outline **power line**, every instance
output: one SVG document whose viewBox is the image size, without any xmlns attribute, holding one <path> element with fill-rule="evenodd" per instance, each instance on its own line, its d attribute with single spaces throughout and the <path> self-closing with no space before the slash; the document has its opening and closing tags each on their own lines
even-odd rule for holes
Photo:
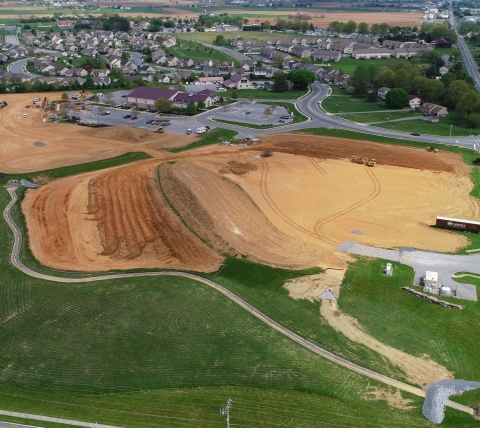
<svg viewBox="0 0 480 428">
<path fill-rule="evenodd" d="M 222 407 L 220 410 L 220 412 L 222 415 L 226 415 L 227 419 L 227 428 L 230 428 L 230 424 L 229 413 L 232 403 L 232 399 L 228 399 L 226 407 Z"/>
</svg>

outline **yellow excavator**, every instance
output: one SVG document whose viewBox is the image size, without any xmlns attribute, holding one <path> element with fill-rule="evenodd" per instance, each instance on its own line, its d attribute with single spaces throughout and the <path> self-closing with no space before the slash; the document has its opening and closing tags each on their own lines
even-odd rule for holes
<svg viewBox="0 0 480 428">
<path fill-rule="evenodd" d="M 153 132 L 157 133 L 164 133 L 164 128 L 162 127 L 160 127 Z"/>
<path fill-rule="evenodd" d="M 77 100 L 76 105 L 80 106 L 81 104 L 81 109 L 84 110 L 86 109 L 85 104 L 86 98 L 87 98 L 92 94 L 90 94 L 84 89 L 82 89 L 80 93 L 77 97 L 78 97 L 78 102 Z"/>
</svg>

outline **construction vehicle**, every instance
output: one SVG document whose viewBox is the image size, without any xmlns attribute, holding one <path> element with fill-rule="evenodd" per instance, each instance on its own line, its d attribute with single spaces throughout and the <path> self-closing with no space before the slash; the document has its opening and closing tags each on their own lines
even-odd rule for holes
<svg viewBox="0 0 480 428">
<path fill-rule="evenodd" d="M 248 144 L 260 143 L 261 141 L 258 139 L 256 138 L 246 137 L 242 139 L 243 143 Z"/>
<path fill-rule="evenodd" d="M 2 100 L 1 102 L 0 100 L 0 108 L 6 107 L 8 105 L 6 101 Z"/>
<path fill-rule="evenodd" d="M 26 105 L 25 108 L 30 108 L 32 106 L 30 105 Z"/>
<path fill-rule="evenodd" d="M 436 153 L 438 152 L 438 148 L 437 150 L 434 146 L 430 146 L 425 149 L 429 152 L 432 152 Z"/>
<path fill-rule="evenodd" d="M 80 93 L 80 94 L 75 97 L 77 100 L 76 105 L 81 106 L 81 110 L 85 110 L 85 102 L 88 97 L 90 97 L 90 94 L 84 89 L 82 89 Z"/>
<path fill-rule="evenodd" d="M 165 132 L 163 127 L 160 127 L 153 132 L 157 133 L 163 133 Z"/>
<path fill-rule="evenodd" d="M 361 164 L 365 163 L 365 159 L 363 157 L 359 156 L 352 156 L 351 158 L 351 162 L 359 164 Z"/>
<path fill-rule="evenodd" d="M 376 160 L 374 159 L 365 158 L 360 156 L 352 156 L 351 158 L 351 162 L 359 164 L 363 164 L 370 167 L 374 167 L 376 163 Z"/>
<path fill-rule="evenodd" d="M 365 165 L 369 167 L 374 167 L 376 163 L 376 160 L 374 159 L 365 159 Z"/>
</svg>

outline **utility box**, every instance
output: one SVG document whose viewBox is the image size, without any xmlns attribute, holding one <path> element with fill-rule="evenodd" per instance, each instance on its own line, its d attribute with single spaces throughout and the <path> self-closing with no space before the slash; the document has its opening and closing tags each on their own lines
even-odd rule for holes
<svg viewBox="0 0 480 428">
<path fill-rule="evenodd" d="M 385 268 L 384 271 L 384 275 L 389 276 L 393 276 L 393 267 L 391 263 L 387 263 Z"/>
<path fill-rule="evenodd" d="M 424 287 L 432 288 L 436 288 L 439 286 L 438 277 L 438 272 L 426 271 L 426 273 L 424 279 Z"/>
</svg>

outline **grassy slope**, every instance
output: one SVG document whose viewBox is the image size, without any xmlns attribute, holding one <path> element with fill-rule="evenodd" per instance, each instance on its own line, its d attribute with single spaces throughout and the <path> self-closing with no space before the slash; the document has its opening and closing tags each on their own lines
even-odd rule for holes
<svg viewBox="0 0 480 428">
<path fill-rule="evenodd" d="M 0 246 L 0 263 L 3 281 L 0 290 L 0 318 L 3 322 L 0 331 L 1 400 L 3 409 L 36 413 L 125 426 L 210 426 L 216 424 L 219 406 L 228 398 L 236 399 L 237 423 L 267 426 L 269 422 L 300 426 L 331 426 L 332 422 L 351 427 L 368 422 L 373 426 L 381 426 L 386 417 L 395 425 L 407 420 L 416 425 L 426 425 L 419 412 L 420 400 L 415 399 L 416 407 L 413 411 L 390 411 L 384 403 L 358 401 L 367 385 L 375 383 L 315 356 L 274 331 L 214 290 L 183 278 L 140 278 L 79 285 L 48 282 L 27 277 L 11 266 L 8 259 L 12 241 L 11 232 L 5 222 L 0 222 L 0 236 L 5 245 Z M 235 281 L 231 288 L 243 288 L 243 294 L 264 294 L 269 299 L 279 297 L 275 311 L 283 312 L 285 304 L 301 318 L 304 307 L 309 307 L 312 336 L 321 333 L 317 304 L 297 304 L 280 288 L 283 281 L 307 272 L 285 272 L 231 259 L 216 280 L 227 283 Z M 0 207 L 2 211 L 9 199 L 6 191 L 0 191 Z M 277 412 L 265 412 L 265 407 L 271 403 Z M 294 417 L 305 420 L 297 425 Z"/>
<path fill-rule="evenodd" d="M 421 115 L 413 110 L 408 111 L 388 112 L 360 113 L 356 114 L 357 113 L 346 114 L 344 118 L 356 122 L 365 123 L 386 121 L 404 118 L 417 117 L 421 118 Z M 410 123 L 410 121 L 407 122 Z"/>
<path fill-rule="evenodd" d="M 240 65 L 239 61 L 234 59 L 230 56 L 222 52 L 215 49 L 211 49 L 202 45 L 198 45 L 198 43 L 187 41 L 185 41 L 181 47 L 176 46 L 167 49 L 169 53 L 174 54 L 178 59 L 187 58 L 191 58 L 195 62 L 206 59 L 210 59 L 214 62 L 214 66 L 217 62 L 224 61 L 234 61 L 236 66 Z M 197 50 L 197 44 L 199 47 Z"/>
<path fill-rule="evenodd" d="M 373 111 L 371 112 L 386 110 L 392 110 L 391 108 L 386 106 L 384 102 L 370 103 L 366 102 L 366 98 L 357 98 L 350 95 L 335 95 L 325 98 L 322 102 L 322 106 L 325 111 L 332 113 L 364 112 Z"/>
<path fill-rule="evenodd" d="M 172 149 L 169 151 L 176 153 L 204 146 L 206 145 L 219 144 L 223 141 L 232 139 L 238 133 L 235 131 L 228 130 L 221 128 L 216 128 L 206 133 L 202 134 L 198 137 L 197 141 L 187 146 L 179 148 Z M 195 128 L 192 128 L 192 132 L 195 132 Z"/>
<path fill-rule="evenodd" d="M 237 91 L 237 93 L 240 98 L 250 98 L 262 100 L 264 99 L 283 100 L 296 100 L 307 93 L 307 90 L 294 90 L 282 93 L 280 93 L 258 89 L 242 89 Z M 228 91 L 218 93 L 219 96 L 227 97 L 231 97 L 232 90 L 226 90 Z"/>
<path fill-rule="evenodd" d="M 461 301 L 464 311 L 449 310 L 414 297 L 402 291 L 399 287 L 412 284 L 413 278 L 413 271 L 410 267 L 394 263 L 394 276 L 390 278 L 382 276 L 384 260 L 360 258 L 357 262 L 351 263 L 344 280 L 339 301 L 340 309 L 356 318 L 367 331 L 382 342 L 417 356 L 427 355 L 454 372 L 457 379 L 479 380 L 480 376 L 478 365 L 478 355 L 480 351 L 480 343 L 477 332 L 480 328 L 479 306 L 477 302 Z M 477 406 L 480 393 L 476 393 L 473 397 L 467 404 Z M 458 303 L 458 299 L 446 298 L 444 299 Z"/>
</svg>

